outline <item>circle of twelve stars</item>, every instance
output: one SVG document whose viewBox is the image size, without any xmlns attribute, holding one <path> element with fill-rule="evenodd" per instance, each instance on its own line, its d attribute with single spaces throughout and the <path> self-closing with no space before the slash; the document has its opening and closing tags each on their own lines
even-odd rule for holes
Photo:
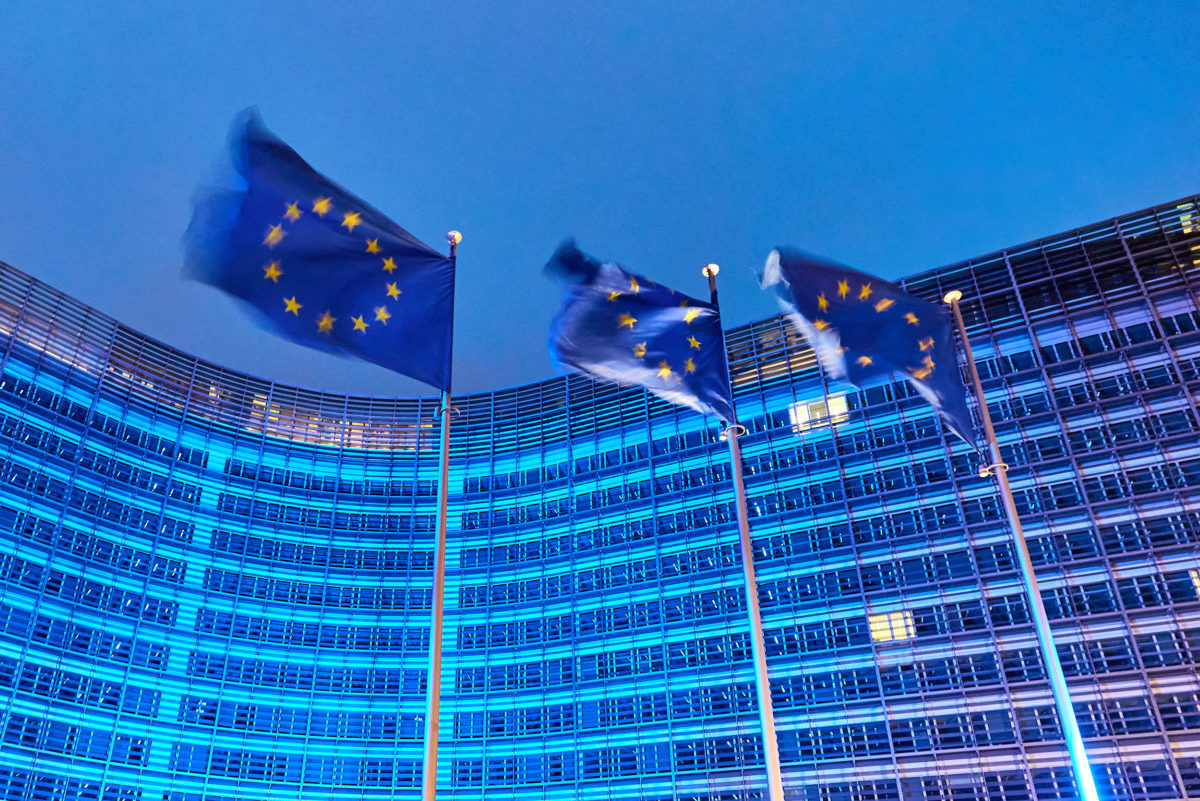
<svg viewBox="0 0 1200 801">
<path fill-rule="evenodd" d="M 923 357 L 922 366 L 906 368 L 911 376 L 919 380 L 927 379 L 934 371 L 935 363 L 931 353 L 936 340 L 931 336 L 927 336 L 918 341 L 920 351 L 927 354 Z M 874 302 L 869 299 L 873 292 L 870 281 L 860 285 L 857 301 L 870 303 L 877 313 L 882 313 L 895 304 L 894 300 L 886 297 Z M 838 280 L 837 295 L 842 301 L 846 301 L 850 293 L 849 280 Z M 819 311 L 825 314 L 830 309 L 830 303 L 823 292 L 816 297 Z M 817 317 L 812 323 L 813 327 L 822 332 L 830 328 L 830 323 Z M 920 321 L 917 315 L 911 311 L 905 313 L 904 318 L 907 324 L 917 326 Z M 854 360 L 862 367 L 869 366 L 875 362 L 869 355 L 861 355 Z M 842 346 L 840 351 L 844 354 L 850 351 L 848 347 Z"/>
<path fill-rule="evenodd" d="M 656 376 L 667 381 L 673 377 L 682 381 L 682 376 L 677 376 L 664 358 L 657 366 Z M 632 332 L 638 320 L 628 313 L 621 313 L 616 320 L 618 329 L 628 326 Z M 687 308 L 684 316 L 684 322 L 689 325 L 702 312 L 698 308 L 688 308 L 688 302 L 686 299 L 680 303 L 680 308 Z M 647 351 L 648 340 L 635 344 L 632 351 L 635 358 L 644 359 Z M 693 358 L 689 356 L 682 368 L 685 374 L 694 374 L 697 369 Z M 636 295 L 640 292 L 641 287 L 636 277 L 631 277 L 629 292 Z M 690 348 L 696 350 L 700 349 L 701 343 L 693 334 L 686 338 Z M 608 292 L 607 301 L 614 302 L 624 293 L 615 290 Z M 668 288 L 668 291 L 674 294 L 674 290 Z"/>
<path fill-rule="evenodd" d="M 292 202 L 287 205 L 281 222 L 269 228 L 262 244 L 273 250 L 289 232 L 283 228 L 284 221 L 295 223 L 305 212 L 299 208 L 299 202 Z M 381 269 L 389 275 L 397 269 L 394 258 L 383 255 L 377 238 L 365 240 L 365 254 L 378 254 L 382 263 Z M 284 274 L 279 259 L 262 266 L 263 279 L 278 284 L 278 279 Z M 332 333 L 336 319 L 327 308 L 316 320 L 317 331 L 328 335 Z M 332 197 L 317 197 L 313 202 L 311 211 L 323 219 L 332 209 Z M 361 223 L 361 212 L 350 211 L 344 214 L 340 226 L 351 232 Z M 282 298 L 285 313 L 291 313 L 298 317 L 303 306 L 295 296 Z M 392 316 L 385 304 L 373 308 L 374 321 L 385 325 Z M 354 332 L 365 333 L 370 325 L 365 318 L 365 314 L 350 317 Z M 402 293 L 395 282 L 386 282 L 385 292 L 390 299 L 397 300 Z"/>
</svg>

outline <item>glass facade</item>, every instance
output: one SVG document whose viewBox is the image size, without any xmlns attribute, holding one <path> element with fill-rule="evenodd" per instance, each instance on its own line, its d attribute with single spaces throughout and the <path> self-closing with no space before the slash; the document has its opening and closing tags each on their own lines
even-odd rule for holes
<svg viewBox="0 0 1200 801">
<path fill-rule="evenodd" d="M 0 285 L 0 799 L 174 801 L 418 798 L 438 463 L 434 400 L 335 396 L 273 384 L 177 353 L 5 265 Z M 460 799 L 752 801 L 765 794 L 727 451 L 713 422 L 648 396 L 571 377 L 458 398 L 452 446 L 440 795 Z M 742 445 L 786 795 L 797 801 L 1072 799 L 1074 786 L 999 501 L 975 454 L 947 434 L 904 383 L 827 387 L 810 352 L 778 317 L 729 331 L 731 369 L 746 434 Z M 951 287 L 965 291 L 962 303 L 1084 734 L 1104 799 L 1200 798 L 1200 331 L 1200 196 L 1136 213 L 907 279 L 909 290 L 935 301 Z"/>
</svg>

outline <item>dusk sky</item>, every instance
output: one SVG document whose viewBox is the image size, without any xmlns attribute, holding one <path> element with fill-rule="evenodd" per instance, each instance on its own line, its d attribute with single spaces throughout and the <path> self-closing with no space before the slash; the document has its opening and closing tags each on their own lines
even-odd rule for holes
<svg viewBox="0 0 1200 801">
<path fill-rule="evenodd" d="M 553 376 L 544 341 L 560 292 L 540 271 L 560 241 L 571 235 L 585 251 L 693 295 L 706 295 L 701 265 L 718 261 L 726 328 L 777 313 L 772 298 L 758 289 L 755 274 L 773 246 L 793 245 L 890 278 L 914 273 L 1200 191 L 1200 63 L 1194 44 L 1195 3 L 1174 3 L 540 2 L 521 3 L 3 3 L 0 9 L 0 259 L 171 346 L 236 370 L 321 390 L 380 395 L 432 394 L 433 390 L 378 367 L 305 349 L 264 332 L 232 299 L 181 277 L 182 239 L 197 188 L 220 180 L 229 126 L 239 110 L 257 105 L 267 126 L 314 166 L 441 251 L 448 229 L 460 229 L 454 371 L 456 392 L 492 389 Z"/>
</svg>

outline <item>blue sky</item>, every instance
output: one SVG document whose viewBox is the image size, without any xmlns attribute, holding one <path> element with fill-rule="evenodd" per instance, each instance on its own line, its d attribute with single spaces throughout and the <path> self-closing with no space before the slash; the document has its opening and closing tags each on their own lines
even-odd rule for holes
<svg viewBox="0 0 1200 801">
<path fill-rule="evenodd" d="M 539 2 L 521 3 L 86 3 L 0 4 L 0 258 L 143 332 L 206 359 L 263 377 L 330 391 L 387 395 L 429 394 L 423 386 L 373 366 L 304 349 L 268 335 L 218 291 L 181 279 L 181 240 L 196 189 L 217 179 L 230 122 L 240 109 L 257 104 L 268 126 L 317 168 L 440 249 L 447 229 L 461 229 L 455 348 L 455 389 L 474 392 L 553 376 L 544 331 L 558 304 L 558 291 L 540 269 L 561 239 L 574 235 L 584 250 L 697 296 L 705 293 L 702 264 L 718 261 L 726 327 L 771 315 L 774 302 L 756 287 L 754 273 L 772 247 L 787 243 L 893 278 L 1200 191 L 1200 68 L 1193 42 L 1194 3 L 1071 3 Z"/>
</svg>

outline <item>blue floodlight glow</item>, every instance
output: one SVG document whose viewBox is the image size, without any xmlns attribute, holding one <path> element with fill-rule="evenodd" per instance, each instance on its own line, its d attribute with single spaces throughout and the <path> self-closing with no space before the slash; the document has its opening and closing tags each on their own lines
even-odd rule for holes
<svg viewBox="0 0 1200 801">
<path fill-rule="evenodd" d="M 830 385 L 782 318 L 727 331 L 732 379 L 747 433 L 741 440 L 783 782 L 789 800 L 842 801 L 1183 798 L 1200 796 L 1200 512 L 1200 421 L 1192 399 L 1200 373 L 1196 199 L 1186 199 L 907 279 L 907 290 L 932 300 L 961 287 L 966 316 L 1082 737 L 1066 747 L 998 496 L 971 453 L 904 384 Z M 385 399 L 316 393 L 220 369 L 139 335 L 5 264 L 0 268 L 0 801 L 228 801 L 417 799 L 420 795 L 438 470 L 436 398 Z M 726 447 L 715 422 L 636 391 L 568 378 L 455 398 L 452 448 L 438 795 L 467 800 L 765 801 L 766 782 Z M 1086 745 L 1096 786 L 1076 788 L 1070 752 Z"/>
</svg>

